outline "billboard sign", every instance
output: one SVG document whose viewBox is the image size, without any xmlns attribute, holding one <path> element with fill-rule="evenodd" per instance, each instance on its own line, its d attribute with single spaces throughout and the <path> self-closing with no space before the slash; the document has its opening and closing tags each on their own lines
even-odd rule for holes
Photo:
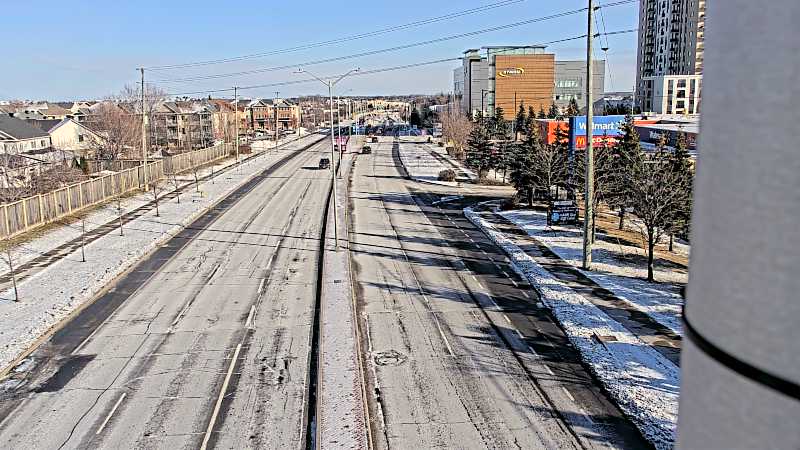
<svg viewBox="0 0 800 450">
<path fill-rule="evenodd" d="M 677 146 L 677 141 L 681 131 L 675 130 L 670 130 L 637 125 L 636 129 L 640 137 L 641 142 L 657 145 L 663 136 L 666 136 L 666 145 L 673 148 Z M 693 132 L 682 132 L 685 136 L 688 150 L 697 150 L 697 134 Z"/>
<path fill-rule="evenodd" d="M 602 144 L 604 137 L 613 138 L 622 135 L 621 127 L 625 120 L 625 115 L 611 115 L 607 116 L 594 116 L 593 121 L 593 143 L 598 142 L 598 136 Z M 570 147 L 574 149 L 586 148 L 586 141 L 587 125 L 585 116 L 575 116 L 570 118 Z M 577 139 L 580 135 L 581 139 Z"/>
</svg>

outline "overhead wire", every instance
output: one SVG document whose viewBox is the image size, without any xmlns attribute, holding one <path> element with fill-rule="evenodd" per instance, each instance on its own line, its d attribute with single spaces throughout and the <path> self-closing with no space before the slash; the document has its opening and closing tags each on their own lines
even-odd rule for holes
<svg viewBox="0 0 800 450">
<path fill-rule="evenodd" d="M 461 56 L 457 57 L 445 58 L 377 69 L 352 73 L 350 76 L 362 76 L 429 65 L 463 60 Z M 277 82 L 237 87 L 238 91 L 281 86 L 303 84 L 319 81 L 314 78 L 305 78 L 303 79 Z M 211 94 L 227 92 L 233 92 L 235 88 L 231 87 L 230 88 L 206 89 L 191 91 L 167 93 L 166 95 L 171 97 L 205 94 Z M 586 38 L 586 34 L 545 42 L 538 45 L 549 45 Z M 639 29 L 635 29 L 620 30 L 603 33 L 607 35 L 615 35 L 635 32 Z M 334 78 L 340 75 L 331 75 L 323 78 Z"/>
<path fill-rule="evenodd" d="M 439 22 L 507 6 L 525 1 L 526 0 L 505 0 L 494 3 L 434 17 L 363 33 L 317 42 L 264 52 L 232 57 L 193 62 L 168 65 L 160 65 L 144 67 L 148 70 L 167 70 L 205 66 L 261 58 L 268 56 L 288 53 L 357 40 L 408 29 Z"/>
</svg>

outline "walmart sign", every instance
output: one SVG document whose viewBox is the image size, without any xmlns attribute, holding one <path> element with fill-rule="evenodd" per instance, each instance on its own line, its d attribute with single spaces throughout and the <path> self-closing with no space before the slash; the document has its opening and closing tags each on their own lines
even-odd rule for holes
<svg viewBox="0 0 800 450">
<path fill-rule="evenodd" d="M 614 137 L 622 135 L 621 127 L 625 120 L 625 115 L 612 115 L 608 116 L 593 116 L 593 131 L 591 135 L 595 137 L 594 142 L 599 136 L 602 141 L 603 136 Z M 586 143 L 585 137 L 587 132 L 586 116 L 576 116 L 570 118 L 570 144 L 572 148 L 580 148 L 585 147 Z"/>
</svg>

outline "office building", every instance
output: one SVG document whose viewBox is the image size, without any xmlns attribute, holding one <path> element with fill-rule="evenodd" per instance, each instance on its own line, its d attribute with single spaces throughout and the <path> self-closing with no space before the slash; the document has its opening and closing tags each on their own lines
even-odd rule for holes
<svg viewBox="0 0 800 450">
<path fill-rule="evenodd" d="M 454 95 L 463 112 L 474 117 L 481 112 L 485 115 L 493 115 L 497 107 L 503 108 L 505 119 L 513 119 L 519 105 L 532 106 L 538 111 L 541 107 L 546 111 L 554 101 L 561 109 L 567 106 L 571 98 L 575 98 L 582 107 L 585 102 L 586 82 L 586 61 L 555 61 L 555 54 L 545 53 L 545 46 L 499 46 L 465 50 L 462 66 L 454 69 Z M 605 60 L 593 63 L 594 77 L 593 93 L 599 97 L 604 90 Z"/>
</svg>

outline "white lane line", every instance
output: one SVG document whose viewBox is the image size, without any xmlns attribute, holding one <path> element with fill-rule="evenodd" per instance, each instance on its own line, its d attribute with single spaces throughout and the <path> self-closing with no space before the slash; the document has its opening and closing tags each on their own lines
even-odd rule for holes
<svg viewBox="0 0 800 450">
<path fill-rule="evenodd" d="M 260 283 L 257 292 L 259 295 L 263 293 L 263 289 L 265 281 L 266 280 L 262 278 L 260 281 Z"/>
<path fill-rule="evenodd" d="M 255 305 L 251 305 L 251 308 L 245 323 L 245 327 L 247 328 L 251 328 L 253 323 L 253 320 L 255 312 Z"/>
<path fill-rule="evenodd" d="M 510 279 L 511 283 L 516 287 L 519 287 L 518 283 L 513 279 Z"/>
<path fill-rule="evenodd" d="M 473 280 L 477 282 L 478 281 L 476 277 L 474 276 L 476 275 L 472 275 L 470 276 L 474 279 Z"/>
<path fill-rule="evenodd" d="M 561 388 L 564 392 L 570 399 L 570 400 L 574 402 L 575 400 L 574 396 L 571 394 L 567 388 L 562 386 L 562 388 Z"/>
<path fill-rule="evenodd" d="M 237 346 L 234 353 L 216 403 L 201 446 L 199 450 L 206 450 L 218 415 L 221 407 L 221 404 L 225 395 L 235 365 L 242 346 L 240 342 Z"/>
<path fill-rule="evenodd" d="M 442 329 L 439 322 L 438 317 L 437 319 L 434 315 L 434 320 L 436 324 L 437 328 L 438 331 L 444 342 L 450 356 L 454 356 L 454 353 L 451 346 Z"/>
<path fill-rule="evenodd" d="M 501 272 L 505 277 L 510 278 L 510 276 L 506 271 L 502 270 L 501 271 Z"/>
<path fill-rule="evenodd" d="M 103 430 L 123 400 L 127 396 L 125 391 L 120 397 L 111 410 L 96 432 L 96 435 L 99 435 Z"/>
<path fill-rule="evenodd" d="M 525 338 L 525 337 L 517 328 L 516 333 L 518 334 L 519 338 L 524 340 Z"/>
<path fill-rule="evenodd" d="M 523 291 L 523 295 L 527 298 L 530 299 L 530 297 L 528 293 Z"/>
<path fill-rule="evenodd" d="M 507 321 L 507 323 L 511 324 L 512 323 L 508 316 L 505 314 L 503 314 L 503 318 Z"/>
</svg>

